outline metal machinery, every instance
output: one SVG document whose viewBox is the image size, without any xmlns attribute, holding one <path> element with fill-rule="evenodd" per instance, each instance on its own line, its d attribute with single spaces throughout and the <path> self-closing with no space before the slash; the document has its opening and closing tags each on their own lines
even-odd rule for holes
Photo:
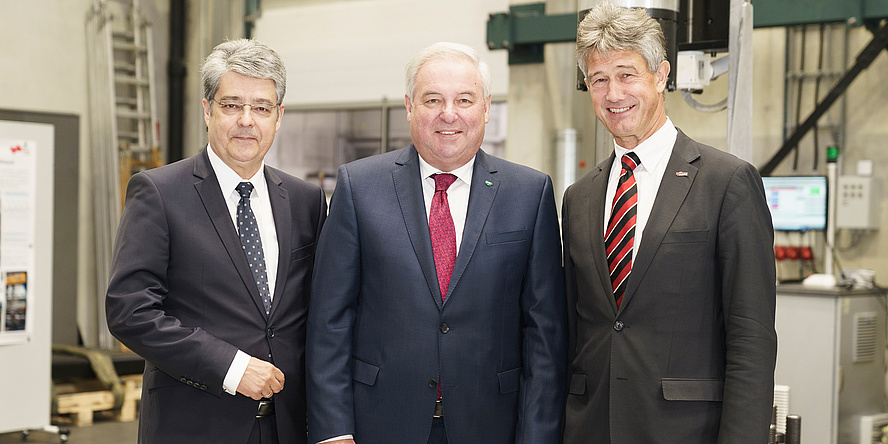
<svg viewBox="0 0 888 444">
<path fill-rule="evenodd" d="M 710 112 L 728 109 L 727 150 L 743 158 L 751 161 L 752 105 L 752 5 L 746 0 L 609 0 L 619 6 L 643 8 L 662 25 L 667 39 L 667 57 L 672 67 L 667 87 L 670 91 L 678 89 L 684 90 L 683 97 L 696 109 Z M 489 49 L 508 49 L 510 64 L 539 63 L 543 61 L 543 45 L 547 43 L 576 41 L 576 24 L 587 11 L 603 0 L 579 0 L 577 14 L 545 15 L 545 3 L 512 6 L 509 13 L 491 14 L 488 24 L 487 40 Z M 682 85 L 675 76 L 683 67 L 680 55 L 689 51 L 697 55 L 728 52 L 712 70 L 708 57 L 699 56 L 696 60 L 705 63 L 708 70 L 700 80 L 701 85 Z M 730 72 L 728 97 L 717 105 L 705 105 L 697 103 L 691 94 L 725 72 Z M 578 73 L 577 88 L 584 89 L 582 74 Z"/>
<path fill-rule="evenodd" d="M 751 134 L 751 125 L 744 123 L 744 113 L 751 112 L 751 74 L 751 45 L 743 46 L 744 39 L 751 39 L 750 28 L 783 27 L 822 23 L 845 23 L 851 26 L 866 26 L 873 34 L 873 40 L 857 56 L 855 62 L 834 84 L 810 115 L 787 136 L 784 143 L 764 166 L 760 167 L 762 175 L 769 175 L 798 144 L 802 137 L 816 125 L 818 120 L 836 101 L 859 74 L 866 69 L 883 49 L 888 50 L 888 26 L 878 22 L 888 16 L 888 2 L 877 0 L 832 1 L 828 0 L 770 0 L 756 3 L 754 11 L 749 2 L 739 0 L 615 0 L 615 4 L 645 8 L 662 23 L 669 22 L 673 5 L 678 2 L 678 12 L 676 42 L 678 51 L 722 52 L 727 41 L 728 56 L 732 57 L 728 71 L 733 74 L 727 104 L 729 115 L 728 150 L 748 160 L 751 156 L 738 150 L 744 150 L 740 143 L 751 148 L 750 138 L 743 139 L 743 134 Z M 509 64 L 538 63 L 543 62 L 543 46 L 547 43 L 576 41 L 577 14 L 545 15 L 545 2 L 511 6 L 509 12 L 491 14 L 487 26 L 487 40 L 489 49 L 504 49 L 509 51 Z M 579 14 L 602 0 L 579 0 Z M 737 90 L 747 92 L 737 95 Z"/>
<path fill-rule="evenodd" d="M 858 289 L 850 290 L 841 288 L 819 289 L 793 284 L 778 286 L 777 296 L 776 327 L 778 335 L 778 358 L 775 376 L 775 384 L 789 386 L 789 411 L 802 417 L 801 441 L 807 443 L 840 444 L 881 443 L 881 436 L 874 436 L 872 423 L 879 421 L 879 413 L 884 411 L 885 364 L 886 328 L 885 295 L 881 291 Z M 861 423 L 870 423 L 868 431 L 862 431 Z"/>
</svg>

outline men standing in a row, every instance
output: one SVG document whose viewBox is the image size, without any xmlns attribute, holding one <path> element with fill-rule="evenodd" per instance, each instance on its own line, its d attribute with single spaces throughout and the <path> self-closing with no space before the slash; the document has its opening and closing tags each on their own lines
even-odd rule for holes
<svg viewBox="0 0 888 444">
<path fill-rule="evenodd" d="M 140 411 L 139 438 L 140 443 L 237 443 L 266 444 L 306 442 L 306 418 L 304 364 L 305 326 L 315 245 L 326 215 L 326 198 L 320 189 L 264 164 L 263 160 L 281 123 L 287 74 L 279 55 L 261 43 L 242 39 L 221 44 L 207 57 L 201 71 L 204 90 L 203 109 L 210 144 L 198 155 L 170 165 L 137 174 L 130 181 L 115 248 L 106 305 L 109 328 L 119 340 L 146 360 Z"/>
<path fill-rule="evenodd" d="M 491 101 L 489 70 L 470 47 L 440 42 L 423 50 L 407 65 L 405 101 L 413 144 L 403 149 L 340 166 L 328 218 L 319 242 L 309 315 L 307 348 L 310 443 L 333 440 L 363 444 L 422 443 L 558 443 L 561 435 L 566 371 L 565 305 L 558 224 L 551 180 L 545 174 L 495 158 L 480 150 Z"/>
<path fill-rule="evenodd" d="M 775 308 L 775 275 L 772 228 L 760 176 L 753 166 L 731 155 L 696 142 L 674 127 L 666 115 L 663 95 L 670 66 L 666 59 L 665 40 L 659 25 L 642 10 L 621 8 L 604 1 L 587 15 L 578 28 L 578 61 L 590 92 L 597 117 L 614 136 L 614 154 L 565 191 L 562 215 L 565 269 L 570 323 L 570 378 L 564 443 L 754 443 L 767 441 L 773 393 L 773 377 L 776 357 Z"/>
</svg>

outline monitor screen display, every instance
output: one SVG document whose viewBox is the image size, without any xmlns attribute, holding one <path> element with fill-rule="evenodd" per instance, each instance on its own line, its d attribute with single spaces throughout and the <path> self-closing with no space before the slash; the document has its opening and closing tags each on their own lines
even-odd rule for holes
<svg viewBox="0 0 888 444">
<path fill-rule="evenodd" d="M 784 177 L 762 177 L 767 200 L 771 212 L 774 229 L 780 231 L 796 231 L 825 230 L 827 218 L 827 178 L 823 176 L 788 176 Z"/>
</svg>

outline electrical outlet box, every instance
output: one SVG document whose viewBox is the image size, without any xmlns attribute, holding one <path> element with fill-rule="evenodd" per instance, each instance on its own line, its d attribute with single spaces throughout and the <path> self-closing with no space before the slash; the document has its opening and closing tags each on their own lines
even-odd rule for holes
<svg viewBox="0 0 888 444">
<path fill-rule="evenodd" d="M 879 226 L 881 191 L 881 184 L 877 177 L 857 176 L 840 176 L 838 179 L 836 197 L 836 228 L 871 230 L 877 230 Z"/>
</svg>

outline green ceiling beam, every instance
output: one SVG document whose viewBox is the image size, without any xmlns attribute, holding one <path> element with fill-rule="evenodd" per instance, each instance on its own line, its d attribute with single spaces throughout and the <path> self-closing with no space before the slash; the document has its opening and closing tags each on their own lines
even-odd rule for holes
<svg viewBox="0 0 888 444">
<path fill-rule="evenodd" d="M 511 6 L 508 13 L 501 13 L 491 14 L 487 26 L 487 41 L 489 49 L 505 49 L 509 51 L 509 64 L 540 63 L 544 61 L 543 45 L 547 43 L 564 42 L 576 42 L 577 14 L 545 15 L 545 3 L 534 3 L 534 4 L 516 5 Z"/>
<path fill-rule="evenodd" d="M 888 17 L 888 2 L 882 0 L 753 0 L 754 27 L 758 28 L 765 27 L 791 26 L 826 23 L 846 23 L 851 26 L 860 26 L 867 21 L 876 20 Z"/>
</svg>

